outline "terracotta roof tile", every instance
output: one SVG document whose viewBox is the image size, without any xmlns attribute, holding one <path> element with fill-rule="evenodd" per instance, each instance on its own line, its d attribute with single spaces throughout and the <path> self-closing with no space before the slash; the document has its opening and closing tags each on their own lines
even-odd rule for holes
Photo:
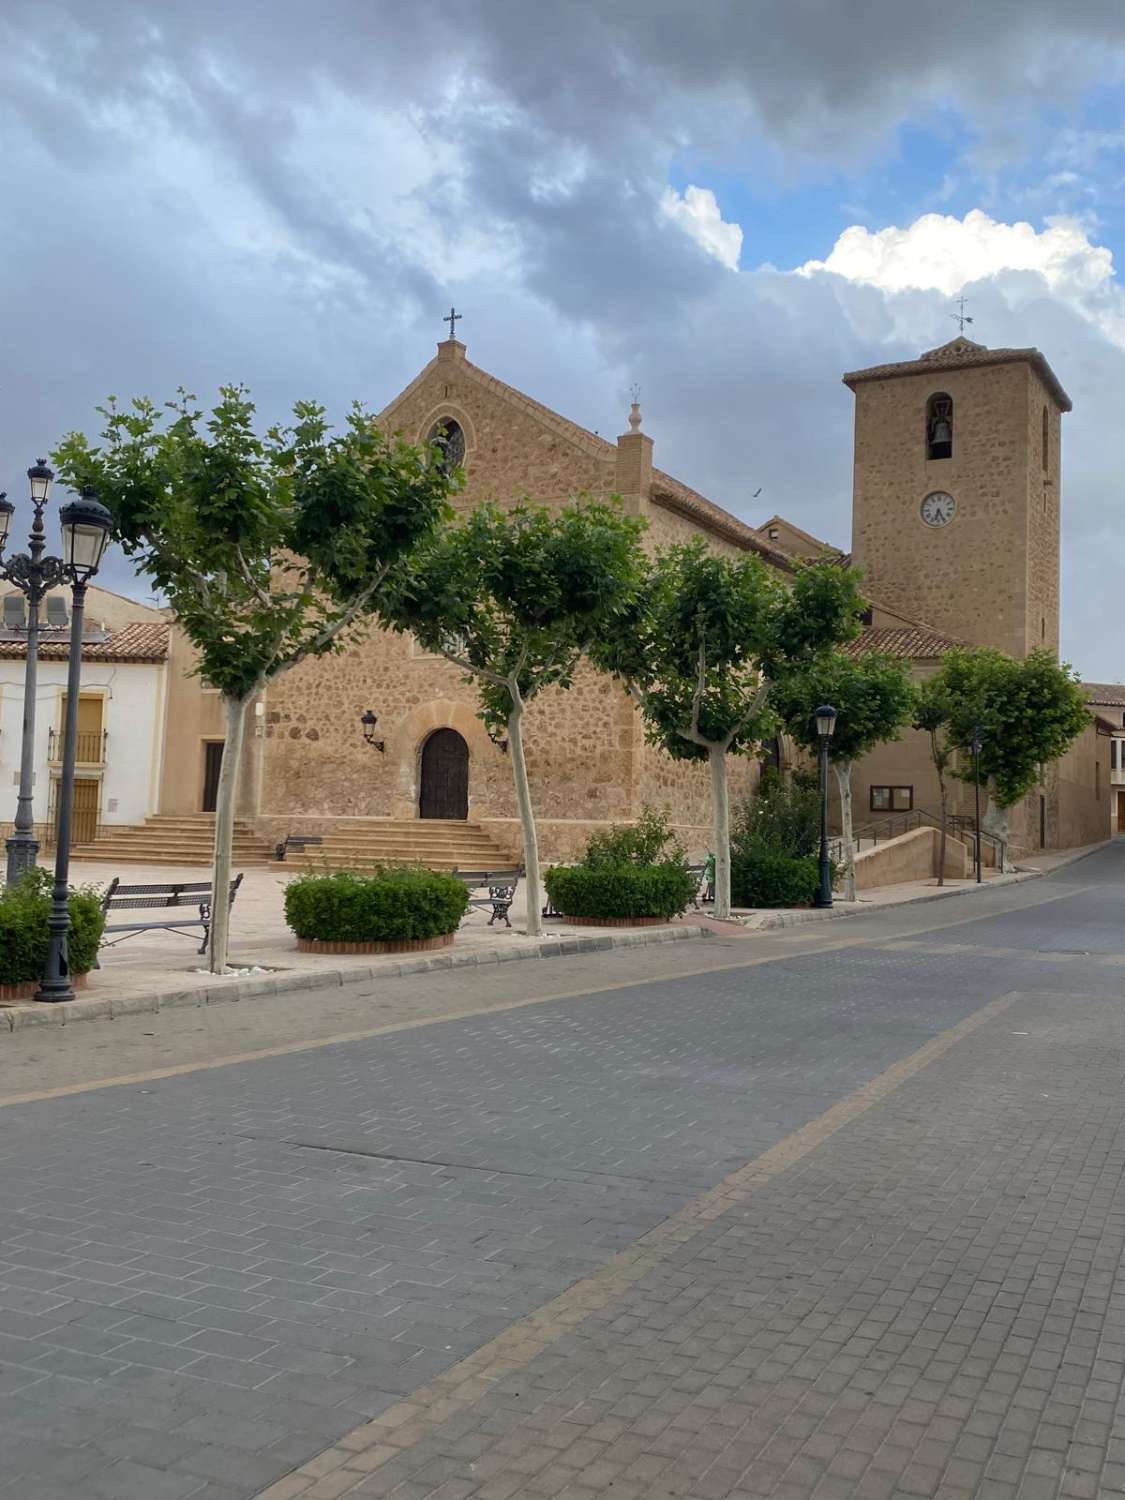
<svg viewBox="0 0 1125 1500">
<path fill-rule="evenodd" d="M 998 364 L 1024 362 L 1033 366 L 1064 412 L 1072 410 L 1072 402 L 1042 353 L 1036 348 L 1003 348 L 991 349 L 959 336 L 943 346 L 927 352 L 915 360 L 882 364 L 846 373 L 841 380 L 851 388 L 861 382 L 882 380 L 917 374 L 930 374 L 938 370 L 952 370 Z"/>
<path fill-rule="evenodd" d="M 876 653 L 903 659 L 936 660 L 961 644 L 923 625 L 910 625 L 901 627 L 868 627 L 858 638 L 841 648 L 845 653 L 855 658 Z"/>
<path fill-rule="evenodd" d="M 1125 684 L 1116 683 L 1112 684 L 1083 683 L 1082 687 L 1085 694 L 1087 703 L 1102 706 L 1114 706 L 1125 708 Z"/>
<path fill-rule="evenodd" d="M 85 642 L 83 648 L 83 661 L 158 663 L 167 659 L 169 644 L 169 625 L 162 622 L 130 622 L 104 640 Z M 66 660 L 69 654 L 69 643 L 66 638 L 41 634 L 39 648 L 40 659 L 49 661 Z M 19 638 L 0 639 L 0 660 L 23 659 L 26 655 L 26 642 Z"/>
</svg>

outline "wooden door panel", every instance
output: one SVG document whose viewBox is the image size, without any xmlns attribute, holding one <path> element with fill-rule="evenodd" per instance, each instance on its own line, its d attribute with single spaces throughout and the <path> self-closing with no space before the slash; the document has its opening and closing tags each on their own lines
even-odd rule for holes
<svg viewBox="0 0 1125 1500">
<path fill-rule="evenodd" d="M 421 818 L 464 820 L 468 815 L 468 747 L 462 736 L 452 729 L 439 729 L 429 736 L 423 747 L 421 761 L 419 812 Z"/>
</svg>

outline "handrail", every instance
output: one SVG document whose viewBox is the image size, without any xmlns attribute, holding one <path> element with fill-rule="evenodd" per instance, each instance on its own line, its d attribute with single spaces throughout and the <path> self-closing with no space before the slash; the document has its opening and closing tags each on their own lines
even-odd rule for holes
<svg viewBox="0 0 1125 1500">
<path fill-rule="evenodd" d="M 853 848 L 869 838 L 875 847 L 879 842 L 900 836 L 924 825 L 941 831 L 941 818 L 924 809 L 916 808 L 896 813 L 853 828 L 852 835 Z M 976 832 L 974 820 L 963 814 L 946 814 L 946 829 L 956 837 L 975 840 Z M 999 854 L 1005 842 L 982 827 L 980 834 L 982 845 L 986 844 Z M 834 835 L 830 841 L 830 854 L 838 861 L 842 858 L 843 846 L 842 835 Z"/>
</svg>

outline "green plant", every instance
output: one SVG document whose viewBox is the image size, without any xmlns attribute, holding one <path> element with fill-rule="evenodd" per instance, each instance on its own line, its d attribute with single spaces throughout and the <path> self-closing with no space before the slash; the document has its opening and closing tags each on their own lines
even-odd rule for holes
<svg viewBox="0 0 1125 1500">
<path fill-rule="evenodd" d="M 776 728 L 776 714 L 767 702 L 770 682 L 859 633 L 862 607 L 855 572 L 834 562 L 798 565 L 785 580 L 750 553 L 734 558 L 717 556 L 699 539 L 656 555 L 634 597 L 587 648 L 594 663 L 619 678 L 644 714 L 647 737 L 674 759 L 707 762 L 711 774 L 716 918 L 730 917 L 730 826 L 727 769 L 728 756 L 751 752 Z"/>
<path fill-rule="evenodd" d="M 26 872 L 17 883 L 0 890 L 0 984 L 11 985 L 39 980 L 46 961 L 49 936 L 48 921 L 51 904 L 52 879 L 47 871 L 37 867 Z M 71 927 L 68 939 L 68 954 L 71 972 L 76 975 L 84 974 L 94 967 L 104 925 L 104 916 L 98 891 L 86 887 L 72 890 L 69 899 Z"/>
<path fill-rule="evenodd" d="M 671 831 L 666 814 L 646 805 L 635 824 L 617 826 L 603 833 L 590 835 L 582 862 L 587 868 L 616 867 L 623 865 L 644 866 L 673 862 L 681 864 L 685 862 L 684 850 Z"/>
<path fill-rule="evenodd" d="M 815 896 L 818 884 L 818 860 L 809 855 L 796 857 L 757 845 L 736 851 L 732 859 L 732 895 L 736 905 L 748 907 L 771 907 L 808 905 Z"/>
<path fill-rule="evenodd" d="M 696 882 L 681 864 L 672 861 L 649 865 L 634 864 L 557 866 L 546 871 L 545 884 L 555 909 L 570 917 L 617 918 L 657 917 L 670 918 L 686 910 L 694 897 Z"/>
<path fill-rule="evenodd" d="M 732 858 L 754 846 L 792 857 L 815 855 L 819 847 L 820 798 L 816 774 L 794 769 L 787 781 L 773 768 L 764 771 L 754 797 L 743 804 L 738 814 L 732 836 Z"/>
<path fill-rule="evenodd" d="M 479 700 L 478 716 L 491 731 L 505 731 L 521 832 L 529 935 L 542 936 L 541 878 L 532 790 L 524 749 L 523 718 L 526 706 L 545 689 L 569 690 L 582 657 L 598 637 L 614 631 L 616 617 L 632 600 L 642 568 L 640 537 L 646 523 L 627 515 L 614 500 L 607 504 L 581 499 L 557 511 L 525 501 L 509 511 L 488 503 L 433 537 L 403 572 L 391 614 L 396 630 L 410 630 L 427 649 L 446 656 L 475 687 Z"/>
<path fill-rule="evenodd" d="M 370 874 L 342 872 L 324 875 L 312 874 L 296 878 L 286 886 L 284 902 L 286 921 L 298 938 L 334 942 L 404 941 L 429 938 L 454 932 L 467 908 L 469 897 L 464 883 L 456 877 L 418 867 L 376 867 Z"/>
<path fill-rule="evenodd" d="M 384 435 L 359 404 L 353 406 L 342 433 L 331 434 L 322 406 L 297 401 L 292 424 L 255 432 L 255 408 L 243 386 L 225 386 L 207 417 L 183 388 L 167 406 L 171 420 L 147 397 L 122 408 L 113 397 L 98 410 L 105 422 L 102 447 L 93 446 L 82 433 L 71 433 L 53 453 L 63 481 L 76 488 L 91 483 L 114 517 L 114 538 L 162 593 L 197 654 L 197 675 L 222 695 L 226 732 L 217 792 L 213 889 L 228 887 L 241 750 L 251 703 L 267 684 L 302 661 L 338 650 L 383 611 L 393 575 L 417 545 L 450 515 L 447 494 L 461 483 L 459 473 L 449 474 L 432 448 L 415 447 Z M 215 904 L 210 936 L 210 969 L 221 974 L 226 968 L 229 904 Z"/>
</svg>

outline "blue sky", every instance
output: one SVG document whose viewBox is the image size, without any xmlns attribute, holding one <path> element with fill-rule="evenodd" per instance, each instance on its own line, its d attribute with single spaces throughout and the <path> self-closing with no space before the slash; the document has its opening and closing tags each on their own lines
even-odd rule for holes
<svg viewBox="0 0 1125 1500">
<path fill-rule="evenodd" d="M 32 10 L 0 2 L 0 302 L 6 358 L 0 385 L 0 484 L 22 500 L 25 466 L 72 428 L 96 429 L 95 405 L 107 394 L 166 396 L 183 383 L 205 398 L 223 381 L 246 381 L 270 421 L 299 397 L 319 397 L 338 419 L 357 396 L 377 410 L 430 358 L 451 300 L 466 314 L 458 330 L 475 362 L 604 435 L 621 430 L 636 382 L 659 464 L 752 521 L 778 509 L 815 533 L 848 543 L 851 481 L 851 401 L 841 371 L 916 354 L 951 337 L 953 301 L 963 290 L 979 341 L 1042 347 L 1077 403 L 1064 434 L 1064 652 L 1091 678 L 1125 677 L 1113 616 L 1124 559 L 1117 433 L 1125 367 L 1125 306 L 1116 265 L 1125 248 L 1125 10 L 1118 0 L 947 0 L 941 11 L 901 0 L 614 0 L 574 0 L 551 8 L 500 0 L 242 0 L 40 0 Z M 107 579 L 136 587 L 120 558 Z"/>
</svg>

